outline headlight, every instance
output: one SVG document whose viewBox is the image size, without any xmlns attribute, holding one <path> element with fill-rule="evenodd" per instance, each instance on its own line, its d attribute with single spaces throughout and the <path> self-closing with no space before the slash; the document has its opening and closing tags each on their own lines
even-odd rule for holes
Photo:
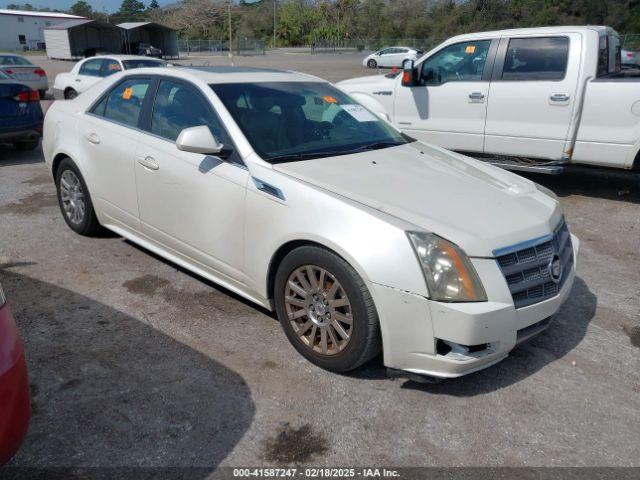
<svg viewBox="0 0 640 480">
<path fill-rule="evenodd" d="M 552 190 L 537 183 L 533 183 L 539 191 L 549 196 L 556 201 L 560 201 L 559 200 L 557 196 Z"/>
<path fill-rule="evenodd" d="M 0 307 L 2 307 L 6 302 L 6 298 L 4 295 L 4 294 L 1 284 L 0 286 Z"/>
<path fill-rule="evenodd" d="M 422 267 L 430 298 L 437 301 L 456 302 L 478 302 L 487 300 L 485 291 L 472 264 L 464 252 L 454 244 L 434 234 L 423 232 L 409 232 L 407 233 Z"/>
</svg>

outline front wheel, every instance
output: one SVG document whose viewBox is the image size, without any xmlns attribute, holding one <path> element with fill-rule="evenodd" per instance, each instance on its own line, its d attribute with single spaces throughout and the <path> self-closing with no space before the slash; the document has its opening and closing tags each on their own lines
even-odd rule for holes
<svg viewBox="0 0 640 480">
<path fill-rule="evenodd" d="M 313 363 L 325 369 L 336 372 L 345 372 L 355 369 L 380 353 L 380 338 L 378 316 L 370 294 L 362 278 L 344 259 L 327 250 L 314 246 L 304 246 L 295 249 L 284 258 L 277 271 L 275 281 L 275 300 L 278 317 L 289 340 L 299 353 Z"/>
<path fill-rule="evenodd" d="M 372 59 L 367 62 L 367 64 L 368 68 L 372 68 L 372 69 L 377 67 L 377 62 L 374 60 Z"/>
<path fill-rule="evenodd" d="M 68 226 L 78 234 L 87 236 L 96 232 L 100 227 L 92 203 L 88 190 L 83 178 L 78 169 L 71 159 L 65 158 L 60 164 L 56 172 L 55 178 L 59 205 L 63 216 Z"/>
</svg>

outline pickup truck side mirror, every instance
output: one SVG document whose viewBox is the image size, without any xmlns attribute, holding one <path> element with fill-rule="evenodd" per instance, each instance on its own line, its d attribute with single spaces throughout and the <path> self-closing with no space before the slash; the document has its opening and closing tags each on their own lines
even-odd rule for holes
<svg viewBox="0 0 640 480">
<path fill-rule="evenodd" d="M 403 62 L 402 85 L 407 87 L 414 86 L 418 84 L 418 71 L 414 65 L 414 60 L 410 59 L 405 59 Z"/>
</svg>

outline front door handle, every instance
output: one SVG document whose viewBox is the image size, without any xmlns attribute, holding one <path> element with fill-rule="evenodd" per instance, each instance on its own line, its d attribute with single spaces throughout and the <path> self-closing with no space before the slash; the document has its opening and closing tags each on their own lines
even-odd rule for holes
<svg viewBox="0 0 640 480">
<path fill-rule="evenodd" d="M 138 156 L 137 158 L 137 162 L 147 169 L 149 170 L 153 170 L 154 171 L 159 169 L 159 165 L 158 165 L 153 157 L 147 156 Z"/>
<path fill-rule="evenodd" d="M 90 133 L 90 134 L 86 136 L 86 138 L 90 143 L 95 144 L 100 144 L 100 140 L 99 136 L 95 133 Z"/>
<path fill-rule="evenodd" d="M 568 94 L 560 93 L 555 93 L 557 94 L 553 94 L 550 96 L 550 100 L 554 102 L 565 102 L 569 101 L 570 97 Z"/>
<path fill-rule="evenodd" d="M 484 100 L 485 96 L 482 92 L 474 92 L 469 94 L 469 99 L 475 101 L 480 101 Z"/>
<path fill-rule="evenodd" d="M 81 82 L 81 79 L 77 78 L 76 77 L 75 82 Z"/>
</svg>

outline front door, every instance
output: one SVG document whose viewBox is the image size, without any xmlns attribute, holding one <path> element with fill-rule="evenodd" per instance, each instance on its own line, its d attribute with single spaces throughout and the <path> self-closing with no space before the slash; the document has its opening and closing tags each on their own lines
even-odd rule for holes
<svg viewBox="0 0 640 480">
<path fill-rule="evenodd" d="M 105 59 L 95 58 L 86 61 L 82 64 L 75 79 L 73 87 L 80 94 L 98 82 L 103 78 L 104 65 L 107 61 Z"/>
<path fill-rule="evenodd" d="M 581 34 L 563 34 L 558 36 L 505 38 L 501 40 L 490 90 L 485 133 L 485 153 L 556 159 L 562 159 L 566 154 L 564 150 L 575 102 L 581 55 Z M 568 58 L 575 58 L 575 62 L 569 62 Z"/>
<path fill-rule="evenodd" d="M 138 129 L 145 96 L 150 89 L 151 79 L 134 77 L 119 83 L 106 94 L 79 123 L 80 140 L 84 157 L 91 165 L 86 171 L 89 184 L 93 185 L 92 198 L 99 205 L 99 210 L 107 216 L 106 223 L 118 226 L 139 229 L 137 193 L 134 172 L 134 153 L 138 141 L 142 135 Z"/>
<path fill-rule="evenodd" d="M 212 269 L 236 280 L 242 281 L 245 197 L 249 172 L 236 156 L 223 161 L 217 157 L 181 151 L 176 148 L 175 141 L 182 130 L 189 127 L 206 125 L 221 143 L 231 147 L 231 140 L 209 102 L 196 86 L 175 79 L 162 79 L 159 84 L 147 134 L 143 134 L 135 153 L 135 165 L 142 231 L 149 237 L 180 255 L 198 263 L 206 269 Z"/>
<path fill-rule="evenodd" d="M 493 52 L 497 46 L 497 39 L 492 49 L 492 40 L 486 39 L 453 44 L 445 47 L 418 64 L 421 74 L 420 85 L 410 87 L 397 86 L 394 116 L 394 124 L 412 137 L 450 149 L 474 152 L 481 152 L 483 148 L 484 134 Z"/>
</svg>

